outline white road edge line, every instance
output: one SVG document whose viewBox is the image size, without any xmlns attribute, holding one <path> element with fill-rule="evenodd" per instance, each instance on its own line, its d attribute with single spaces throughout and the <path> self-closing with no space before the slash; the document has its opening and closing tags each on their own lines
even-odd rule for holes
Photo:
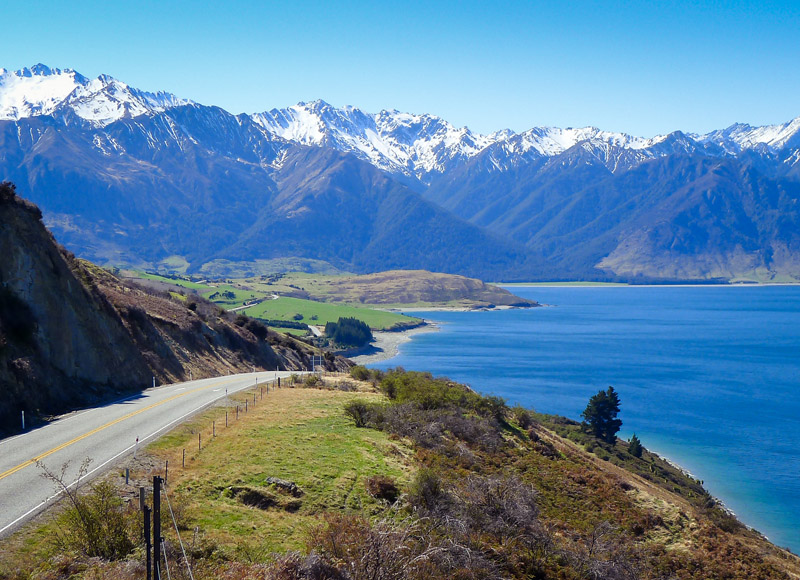
<svg viewBox="0 0 800 580">
<path fill-rule="evenodd" d="M 0 537 L 7 530 L 26 518 L 44 509 L 50 501 L 56 499 L 64 493 L 62 491 L 46 498 L 40 505 L 30 510 L 2 528 L 0 531 Z M 187 417 L 214 403 L 224 397 L 219 397 L 190 411 L 150 434 L 140 440 L 140 444 L 145 441 L 152 438 L 161 432 L 169 428 L 176 423 L 181 421 Z M 82 479 L 89 480 L 90 476 L 121 456 L 133 450 L 136 445 L 135 443 L 85 474 Z M 73 487 L 81 480 L 79 479 L 67 486 L 68 489 Z M 245 385 L 236 391 L 248 388 L 252 385 Z"/>
</svg>

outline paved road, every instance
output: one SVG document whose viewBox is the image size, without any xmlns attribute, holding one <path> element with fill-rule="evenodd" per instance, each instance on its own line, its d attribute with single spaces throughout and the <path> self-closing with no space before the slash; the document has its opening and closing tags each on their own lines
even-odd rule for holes
<svg viewBox="0 0 800 580">
<path fill-rule="evenodd" d="M 206 407 L 229 394 L 255 386 L 256 380 L 261 384 L 293 373 L 272 371 L 234 375 L 193 381 L 148 389 L 140 395 L 111 404 L 67 415 L 41 428 L 0 441 L 0 536 L 5 535 L 46 507 L 55 497 L 54 483 L 43 477 L 38 461 L 55 473 L 60 473 L 63 465 L 69 462 L 64 481 L 74 482 L 81 465 L 87 457 L 92 459 L 86 477 L 90 477 L 126 454 L 133 453 L 138 438 L 140 446 L 150 442 L 181 421 Z"/>
</svg>

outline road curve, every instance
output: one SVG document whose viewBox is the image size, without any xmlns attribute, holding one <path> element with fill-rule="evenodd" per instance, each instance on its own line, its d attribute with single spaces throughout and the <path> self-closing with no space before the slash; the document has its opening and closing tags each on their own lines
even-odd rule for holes
<svg viewBox="0 0 800 580">
<path fill-rule="evenodd" d="M 20 525 L 38 513 L 56 498 L 54 484 L 43 476 L 43 470 L 37 465 L 38 461 L 56 474 L 60 474 L 64 465 L 68 463 L 63 481 L 72 483 L 76 480 L 81 464 L 88 458 L 92 459 L 85 479 L 107 467 L 122 456 L 134 452 L 137 438 L 140 446 L 147 444 L 183 420 L 226 396 L 255 386 L 257 379 L 259 384 L 273 381 L 278 377 L 285 378 L 293 373 L 284 371 L 272 371 L 224 376 L 150 388 L 138 395 L 113 403 L 64 416 L 40 428 L 0 441 L 0 537 L 9 534 Z"/>
</svg>

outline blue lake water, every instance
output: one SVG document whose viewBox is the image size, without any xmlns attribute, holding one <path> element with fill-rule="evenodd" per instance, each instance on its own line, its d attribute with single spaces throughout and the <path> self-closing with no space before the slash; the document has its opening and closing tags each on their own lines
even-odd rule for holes
<svg viewBox="0 0 800 580">
<path fill-rule="evenodd" d="M 767 535 L 774 542 L 800 553 L 800 287 L 514 287 L 512 292 L 554 307 L 490 312 L 434 312 L 418 314 L 441 324 L 441 332 L 417 334 L 396 357 L 370 366 L 381 368 L 400 366 L 410 370 L 426 370 L 464 382 L 481 392 L 505 397 L 509 402 L 578 419 L 590 396 L 612 384 L 621 396 L 622 437 L 628 438 L 635 431 L 645 446 L 677 462 L 701 480 L 713 495 L 717 496 L 745 522 Z"/>
</svg>

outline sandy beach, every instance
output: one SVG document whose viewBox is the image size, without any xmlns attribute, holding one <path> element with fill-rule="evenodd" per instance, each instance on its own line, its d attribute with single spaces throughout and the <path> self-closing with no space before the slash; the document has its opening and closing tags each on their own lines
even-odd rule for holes
<svg viewBox="0 0 800 580">
<path fill-rule="evenodd" d="M 398 354 L 400 345 L 411 340 L 412 335 L 421 333 L 438 331 L 439 327 L 434 323 L 427 321 L 426 325 L 400 332 L 386 332 L 376 331 L 372 333 L 375 339 L 367 348 L 361 350 L 360 354 L 347 356 L 359 365 L 365 365 L 392 358 Z"/>
</svg>

